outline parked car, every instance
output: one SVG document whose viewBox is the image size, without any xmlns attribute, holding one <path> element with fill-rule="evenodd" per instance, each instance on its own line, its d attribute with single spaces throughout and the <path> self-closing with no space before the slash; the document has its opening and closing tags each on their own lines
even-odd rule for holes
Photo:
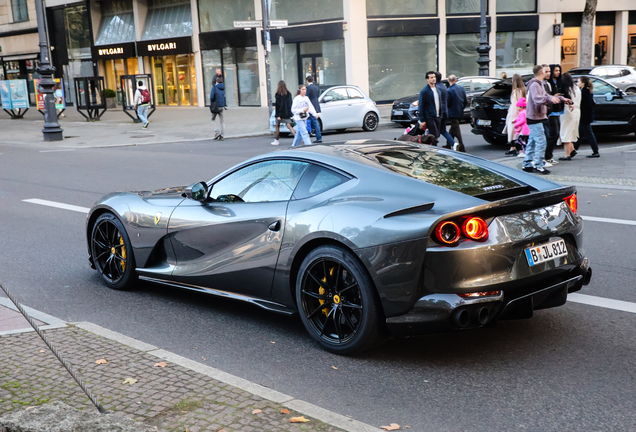
<svg viewBox="0 0 636 432">
<path fill-rule="evenodd" d="M 636 95 L 636 70 L 633 66 L 617 65 L 607 65 L 609 66 L 585 67 L 572 68 L 569 72 L 572 76 L 590 75 L 598 77 L 604 80 L 630 95 Z"/>
<path fill-rule="evenodd" d="M 375 131 L 379 124 L 380 114 L 375 104 L 359 87 L 351 85 L 338 85 L 340 86 L 321 87 L 321 93 L 319 97 L 319 101 L 321 112 L 318 121 L 322 131 L 329 130 L 336 130 L 341 132 L 349 128 L 362 128 L 366 131 Z M 269 120 L 270 130 L 274 134 L 276 117 L 275 110 L 273 110 Z M 291 133 L 285 124 L 280 124 L 280 133 Z"/>
<path fill-rule="evenodd" d="M 297 313 L 310 336 L 326 350 L 340 354 L 352 354 L 372 347 L 391 335 L 400 336 L 479 328 L 502 319 L 530 318 L 535 310 L 563 306 L 569 294 L 588 284 L 593 273 L 582 246 L 583 222 L 577 211 L 576 188 L 559 185 L 534 175 L 464 153 L 394 141 L 364 140 L 303 147 L 259 155 L 211 178 L 193 185 L 150 191 L 112 193 L 100 198 L 89 212 L 85 229 L 89 260 L 107 286 L 114 289 L 132 289 L 140 280 L 246 302 L 270 311 L 289 315 Z"/>
<path fill-rule="evenodd" d="M 608 82 L 597 77 L 590 76 L 593 86 L 593 93 L 596 104 L 594 120 L 592 127 L 596 134 L 625 134 L 636 132 L 636 95 L 628 95 Z M 510 81 L 504 81 L 496 84 L 482 95 L 474 98 L 471 105 L 471 119 L 472 133 L 482 135 L 485 141 L 491 144 L 507 145 L 507 134 L 503 134 L 512 89 Z M 526 83 L 531 79 L 533 75 L 524 75 L 523 78 Z"/>
<path fill-rule="evenodd" d="M 401 98 L 393 102 L 392 110 L 391 121 L 406 126 L 415 122 L 418 116 L 418 110 L 419 94 Z M 463 86 L 466 91 L 468 101 L 468 105 L 464 110 L 463 120 L 470 120 L 470 104 L 474 96 L 479 95 L 488 89 L 495 83 L 502 80 L 490 77 L 463 77 L 458 79 L 458 84 Z M 448 87 L 449 85 L 447 79 L 441 81 Z M 423 85 L 427 84 L 424 80 Z"/>
</svg>

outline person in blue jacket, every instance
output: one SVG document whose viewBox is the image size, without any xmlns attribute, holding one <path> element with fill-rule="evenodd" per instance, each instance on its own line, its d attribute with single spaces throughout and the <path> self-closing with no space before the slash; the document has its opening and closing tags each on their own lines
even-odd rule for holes
<svg viewBox="0 0 636 432">
<path fill-rule="evenodd" d="M 465 90 L 462 86 L 457 84 L 457 78 L 455 75 L 451 75 L 447 78 L 450 85 L 448 92 L 448 116 L 450 124 L 450 133 L 451 137 L 456 138 L 458 142 L 458 151 L 462 152 L 466 152 L 463 142 L 460 127 L 460 121 L 463 116 L 464 110 L 467 104 L 467 98 Z"/>
<path fill-rule="evenodd" d="M 211 90 L 210 99 L 210 108 L 212 115 L 212 123 L 215 130 L 215 140 L 224 141 L 224 115 L 223 115 L 226 104 L 224 81 L 223 76 L 218 76 L 216 79 L 216 83 Z M 219 116 L 220 130 L 216 122 L 217 117 Z M 218 104 L 213 103 L 218 101 Z"/>
<path fill-rule="evenodd" d="M 436 86 L 436 75 L 434 71 L 430 71 L 426 73 L 427 85 L 422 89 L 419 95 L 419 112 L 418 119 L 420 123 L 420 128 L 428 127 L 430 134 L 434 135 L 436 139 L 439 138 L 442 118 L 441 96 L 437 87 Z"/>
<path fill-rule="evenodd" d="M 447 144 L 442 147 L 449 149 L 453 148 L 454 142 L 453 138 L 446 129 L 446 127 L 448 120 L 448 91 L 446 86 L 442 82 L 442 76 L 440 72 L 435 72 L 436 76 L 436 85 L 440 93 L 441 97 L 441 102 L 442 120 L 440 128 L 440 135 L 444 136 L 447 140 Z"/>
</svg>

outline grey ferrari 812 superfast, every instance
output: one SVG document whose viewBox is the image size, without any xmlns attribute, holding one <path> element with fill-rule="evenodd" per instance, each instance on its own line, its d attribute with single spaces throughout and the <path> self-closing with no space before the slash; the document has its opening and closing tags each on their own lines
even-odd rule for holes
<svg viewBox="0 0 636 432">
<path fill-rule="evenodd" d="M 583 220 L 577 214 L 577 197 L 575 187 L 564 187 L 540 177 L 463 153 L 393 141 L 364 140 L 278 151 L 249 159 L 208 181 L 163 190 L 113 193 L 99 199 L 89 213 L 86 227 L 89 261 L 110 288 L 129 289 L 141 280 L 242 300 L 283 315 L 298 313 L 309 334 L 326 350 L 349 355 L 372 347 L 389 337 L 478 328 L 506 319 L 530 318 L 535 310 L 564 305 L 568 295 L 590 282 L 591 270 L 582 245 Z"/>
</svg>

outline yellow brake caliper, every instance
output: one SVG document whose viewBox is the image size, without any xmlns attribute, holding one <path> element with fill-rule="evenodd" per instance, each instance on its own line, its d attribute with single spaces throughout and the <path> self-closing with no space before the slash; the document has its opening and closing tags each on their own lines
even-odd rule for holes
<svg viewBox="0 0 636 432">
<path fill-rule="evenodd" d="M 123 237 L 120 237 L 120 245 L 122 245 L 121 250 L 121 255 L 124 260 L 126 259 L 126 248 L 124 242 Z M 126 265 L 125 261 L 121 261 L 122 272 L 123 271 L 125 271 L 125 265 Z"/>
<path fill-rule="evenodd" d="M 323 295 L 327 294 L 326 290 L 321 286 L 319 288 L 319 295 Z M 330 269 L 329 274 L 332 278 L 335 270 L 335 267 L 334 267 Z M 328 316 L 328 312 L 327 308 L 323 308 L 322 313 L 326 316 Z M 322 280 L 322 282 L 326 283 L 327 281 L 326 275 Z M 322 305 L 326 302 L 323 300 L 319 300 L 320 304 Z"/>
</svg>

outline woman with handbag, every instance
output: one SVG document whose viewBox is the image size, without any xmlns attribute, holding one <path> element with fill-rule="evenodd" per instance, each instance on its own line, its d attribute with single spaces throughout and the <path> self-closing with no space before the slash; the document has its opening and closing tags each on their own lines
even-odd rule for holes
<svg viewBox="0 0 636 432">
<path fill-rule="evenodd" d="M 297 146 L 302 138 L 305 145 L 311 145 L 311 141 L 306 128 L 306 125 L 309 113 L 318 118 L 319 116 L 316 112 L 310 100 L 306 95 L 306 88 L 304 85 L 299 88 L 299 94 L 294 98 L 291 110 L 297 125 L 297 132 L 291 147 Z"/>
<path fill-rule="evenodd" d="M 565 156 L 558 158 L 562 161 L 569 161 L 577 154 L 573 143 L 577 141 L 579 137 L 579 125 L 581 114 L 581 90 L 576 86 L 572 77 L 569 73 L 563 73 L 562 80 L 566 97 L 572 100 L 573 104 L 566 108 L 561 122 L 560 139 L 564 146 Z"/>
<path fill-rule="evenodd" d="M 270 145 L 279 145 L 280 129 L 280 124 L 282 123 L 286 124 L 292 135 L 295 135 L 291 109 L 292 103 L 292 95 L 288 90 L 284 81 L 282 79 L 278 84 L 277 90 L 275 96 L 276 130 L 275 140 Z"/>
<path fill-rule="evenodd" d="M 215 130 L 215 140 L 224 141 L 224 117 L 223 112 L 226 105 L 224 81 L 222 76 L 218 76 L 215 85 L 214 85 L 210 95 L 210 110 L 212 114 L 212 124 Z M 221 129 L 219 129 L 216 121 L 218 115 Z"/>
</svg>

